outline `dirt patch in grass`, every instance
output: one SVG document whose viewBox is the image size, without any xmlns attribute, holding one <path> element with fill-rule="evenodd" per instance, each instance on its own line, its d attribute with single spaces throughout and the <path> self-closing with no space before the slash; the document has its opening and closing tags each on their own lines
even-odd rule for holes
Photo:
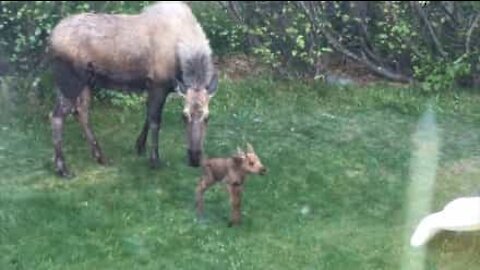
<svg viewBox="0 0 480 270">
<path fill-rule="evenodd" d="M 455 198 L 465 196 L 478 196 L 480 193 L 480 185 L 477 180 L 480 176 L 480 157 L 472 157 L 445 164 L 440 166 L 437 175 L 435 197 L 435 204 L 436 208 L 441 207 L 447 202 Z"/>
<path fill-rule="evenodd" d="M 248 76 L 255 75 L 263 74 L 267 69 L 265 65 L 261 63 L 254 57 L 243 54 L 235 54 L 216 59 L 215 58 L 215 63 L 217 67 L 221 70 L 222 75 L 232 80 L 240 80 Z"/>
<path fill-rule="evenodd" d="M 443 173 L 454 176 L 455 175 L 460 175 L 460 174 L 480 172 L 480 157 L 473 157 L 475 158 L 463 159 L 453 163 L 448 167 L 445 169 Z"/>
<path fill-rule="evenodd" d="M 391 87 L 400 88 L 408 86 L 406 83 L 390 82 L 374 74 L 363 65 L 354 61 L 333 56 L 319 62 L 323 69 L 327 71 L 331 81 L 340 80 L 348 80 L 359 86 L 368 86 L 374 84 L 385 84 Z M 256 58 L 256 57 L 243 54 L 234 54 L 215 59 L 215 65 L 221 72 L 223 76 L 231 80 L 237 81 L 245 78 L 245 77 L 261 75 L 273 71 L 270 67 Z M 315 75 L 310 77 L 305 77 L 304 80 L 309 81 L 314 80 Z"/>
</svg>

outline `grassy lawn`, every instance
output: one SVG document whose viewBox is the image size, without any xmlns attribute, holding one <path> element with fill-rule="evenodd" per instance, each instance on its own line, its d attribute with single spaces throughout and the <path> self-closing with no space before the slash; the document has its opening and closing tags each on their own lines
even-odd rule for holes
<svg viewBox="0 0 480 270">
<path fill-rule="evenodd" d="M 98 166 L 90 156 L 90 151 L 78 124 L 70 117 L 65 130 L 65 149 L 67 161 L 76 178 L 69 182 L 62 181 L 53 174 L 51 134 L 47 109 L 4 109 L 0 132 L 0 269 L 329 269 L 401 269 L 418 259 L 422 249 L 408 248 L 407 241 L 420 217 L 438 210 L 451 199 L 480 192 L 480 95 L 473 93 L 446 94 L 436 97 L 425 97 L 412 90 L 402 90 L 379 86 L 366 89 L 340 89 L 300 85 L 253 78 L 235 82 L 222 81 L 218 92 L 211 104 L 211 116 L 206 145 L 207 155 L 228 155 L 246 141 L 251 142 L 270 172 L 265 176 L 251 176 L 245 187 L 243 206 L 243 226 L 235 228 L 226 227 L 230 208 L 227 194 L 220 184 L 205 194 L 206 223 L 196 223 L 194 211 L 194 190 L 200 171 L 187 166 L 183 124 L 180 120 L 181 101 L 173 98 L 166 104 L 160 138 L 160 150 L 163 166 L 160 170 L 149 170 L 147 157 L 134 154 L 134 143 L 143 123 L 144 106 L 128 108 L 93 103 L 92 124 L 105 153 L 113 162 L 107 167 Z M 480 269 L 480 233 L 459 233 L 442 232 L 426 246 L 424 260 L 416 262 L 428 269 Z M 422 177 L 412 177 L 418 169 L 430 170 L 413 157 L 424 157 L 435 164 L 429 173 L 434 176 L 432 188 L 417 196 L 409 194 L 414 178 L 421 187 Z M 418 155 L 424 145 L 438 139 L 438 150 Z M 415 206 L 423 205 L 431 199 L 431 210 Z"/>
</svg>

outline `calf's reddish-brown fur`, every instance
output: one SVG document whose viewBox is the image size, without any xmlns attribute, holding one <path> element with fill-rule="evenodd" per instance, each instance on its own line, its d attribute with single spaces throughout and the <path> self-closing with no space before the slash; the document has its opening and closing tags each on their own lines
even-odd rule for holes
<svg viewBox="0 0 480 270">
<path fill-rule="evenodd" d="M 204 192 L 213 185 L 219 182 L 224 182 L 227 186 L 230 198 L 231 208 L 231 216 L 229 226 L 238 225 L 241 220 L 241 198 L 244 182 L 248 174 L 257 174 L 264 175 L 268 169 L 261 163 L 259 158 L 250 144 L 247 144 L 247 151 L 244 152 L 238 148 L 236 154 L 230 157 L 220 158 L 211 158 L 202 162 L 203 175 L 201 177 L 196 188 L 196 209 L 198 217 L 203 217 L 204 209 Z"/>
</svg>

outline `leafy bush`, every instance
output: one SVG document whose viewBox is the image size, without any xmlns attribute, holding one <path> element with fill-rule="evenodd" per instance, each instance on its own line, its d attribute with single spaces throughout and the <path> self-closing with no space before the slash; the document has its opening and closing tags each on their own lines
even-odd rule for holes
<svg viewBox="0 0 480 270">
<path fill-rule="evenodd" d="M 462 55 L 458 60 L 452 62 L 442 61 L 423 61 L 422 65 L 416 67 L 415 73 L 419 78 L 423 78 L 421 86 L 424 91 L 429 92 L 431 91 L 436 92 L 444 90 L 452 90 L 456 85 L 456 80 L 465 76 L 469 74 L 471 69 L 471 65 L 466 61 L 467 59 L 466 55 Z"/>
<path fill-rule="evenodd" d="M 139 95 L 135 93 L 128 93 L 107 89 L 103 89 L 103 91 L 95 92 L 95 97 L 99 100 L 104 102 L 108 102 L 113 105 L 116 106 L 130 109 L 137 108 L 140 106 L 145 104 L 145 96 Z"/>
<path fill-rule="evenodd" d="M 454 2 L 450 1 L 433 2 L 427 1 L 378 1 L 374 2 L 346 1 L 217 1 L 192 2 L 190 6 L 207 33 L 215 53 L 220 56 L 238 52 L 250 53 L 263 60 L 282 75 L 299 76 L 321 76 L 329 71 L 323 58 L 333 53 L 353 60 L 372 72 L 390 80 L 403 82 L 420 81 L 427 92 L 452 89 L 459 80 L 467 81 L 470 87 L 480 73 L 480 3 L 471 1 Z M 88 11 L 131 14 L 138 12 L 154 1 L 107 1 L 103 2 L 89 1 L 0 1 L 0 63 L 6 56 L 16 74 L 33 86 L 25 91 L 36 91 L 40 97 L 51 98 L 53 87 L 47 71 L 46 42 L 52 28 L 63 18 L 71 14 Z M 102 98 L 106 100 L 119 97 L 108 92 Z"/>
<path fill-rule="evenodd" d="M 239 25 L 228 16 L 227 12 L 214 2 L 204 1 L 206 2 L 192 2 L 191 4 L 192 10 L 205 32 L 210 41 L 212 48 L 216 55 L 221 56 L 242 51 L 245 47 L 243 43 L 245 34 L 242 25 Z"/>
<path fill-rule="evenodd" d="M 250 49 L 283 74 L 291 74 L 296 75 L 326 73 L 322 55 L 331 51 L 349 58 L 362 65 L 371 72 L 390 80 L 404 82 L 418 81 L 423 83 L 423 89 L 427 91 L 449 90 L 461 79 L 468 78 L 471 82 L 480 72 L 478 64 L 480 49 L 480 3 L 468 1 L 457 2 L 451 1 L 432 2 L 428 1 L 378 1 L 374 2 L 346 1 L 256 1 L 252 2 L 240 1 L 220 1 L 226 6 L 231 17 L 246 27 Z"/>
</svg>

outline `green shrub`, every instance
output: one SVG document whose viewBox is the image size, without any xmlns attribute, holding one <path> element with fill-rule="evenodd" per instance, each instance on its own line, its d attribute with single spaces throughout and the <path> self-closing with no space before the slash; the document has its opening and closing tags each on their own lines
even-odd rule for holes
<svg viewBox="0 0 480 270">
<path fill-rule="evenodd" d="M 220 56 L 243 51 L 245 47 L 243 41 L 245 40 L 245 36 L 243 27 L 232 20 L 228 15 L 225 10 L 220 7 L 220 5 L 210 1 L 206 1 L 202 2 L 192 2 L 191 6 L 193 12 L 202 26 L 208 38 L 209 38 L 212 49 L 216 55 Z"/>
<path fill-rule="evenodd" d="M 374 2 L 346 1 L 227 1 L 231 17 L 244 24 L 249 41 L 249 49 L 282 74 L 298 76 L 317 74 L 323 54 L 334 51 L 362 64 L 367 69 L 388 79 L 405 82 L 415 80 L 421 82 L 425 91 L 451 90 L 461 78 L 474 78 L 480 74 L 480 69 L 477 64 L 480 51 L 480 6 L 477 2 L 469 1 L 454 2 L 450 1 L 435 2 L 429 1 L 378 1 Z"/>
</svg>

